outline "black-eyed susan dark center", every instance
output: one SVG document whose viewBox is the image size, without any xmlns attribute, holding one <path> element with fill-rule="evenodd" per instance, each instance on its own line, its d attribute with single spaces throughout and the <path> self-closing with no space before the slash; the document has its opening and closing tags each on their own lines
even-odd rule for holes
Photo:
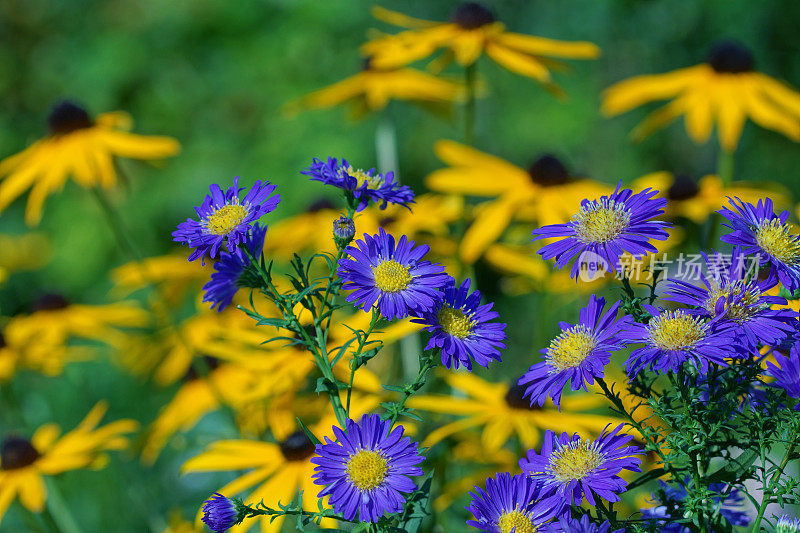
<svg viewBox="0 0 800 533">
<path fill-rule="evenodd" d="M 388 470 L 388 462 L 382 452 L 373 450 L 366 450 L 362 449 L 349 457 L 345 470 L 349 481 L 359 489 L 363 491 L 375 489 L 382 484 L 386 477 Z"/>
<path fill-rule="evenodd" d="M 748 48 L 736 41 L 724 41 L 714 45 L 709 53 L 707 62 L 716 72 L 723 73 L 740 73 L 752 71 L 755 66 L 754 56 Z"/>
<path fill-rule="evenodd" d="M 687 200 L 696 196 L 699 192 L 699 188 L 692 178 L 684 174 L 679 174 L 675 176 L 673 183 L 670 187 L 667 192 L 668 199 L 676 201 Z"/>
<path fill-rule="evenodd" d="M 660 349 L 666 351 L 691 349 L 706 337 L 707 325 L 700 317 L 678 312 L 668 311 L 650 320 L 648 327 L 649 336 L 653 344 Z"/>
<path fill-rule="evenodd" d="M 551 454 L 549 465 L 551 471 L 555 479 L 562 483 L 574 480 L 581 480 L 601 466 L 605 459 L 604 454 L 598 450 L 596 444 L 589 440 L 577 440 L 562 446 Z"/>
<path fill-rule="evenodd" d="M 93 123 L 88 113 L 85 109 L 70 101 L 61 101 L 52 108 L 47 120 L 49 129 L 52 135 L 61 135 L 70 133 L 74 131 L 92 127 Z"/>
<path fill-rule="evenodd" d="M 594 243 L 606 243 L 617 238 L 628 228 L 631 218 L 630 210 L 624 204 L 606 199 L 584 203 L 577 214 L 573 216 L 571 220 L 578 239 L 585 244 Z"/>
<path fill-rule="evenodd" d="M 299 430 L 288 436 L 285 440 L 280 443 L 280 449 L 284 457 L 290 461 L 304 461 L 314 454 L 315 447 L 304 431 Z"/>
<path fill-rule="evenodd" d="M 32 303 L 31 308 L 33 312 L 42 311 L 51 311 L 63 309 L 69 306 L 68 300 L 60 294 L 54 293 L 48 293 L 39 298 Z"/>
<path fill-rule="evenodd" d="M 467 337 L 470 333 L 474 322 L 460 309 L 453 308 L 447 304 L 444 304 L 438 314 L 437 319 L 443 331 L 448 334 L 462 339 Z"/>
<path fill-rule="evenodd" d="M 527 386 L 520 385 L 515 382 L 509 388 L 504 398 L 507 405 L 512 408 L 526 410 L 536 410 L 540 407 L 536 404 L 531 405 L 530 400 L 523 397 Z"/>
<path fill-rule="evenodd" d="M 219 367 L 221 363 L 219 359 L 215 357 L 207 355 L 203 355 L 202 358 L 204 370 L 211 371 Z M 183 376 L 182 380 L 185 382 L 193 381 L 201 377 L 195 365 L 192 365 Z"/>
<path fill-rule="evenodd" d="M 515 510 L 503 513 L 498 520 L 498 526 L 501 533 L 511 533 L 512 531 L 515 533 L 535 533 L 538 529 L 532 522 L 530 518 L 518 510 L 516 508 Z"/>
<path fill-rule="evenodd" d="M 393 260 L 384 260 L 373 268 L 373 274 L 377 288 L 384 292 L 392 293 L 399 292 L 407 288 L 412 279 L 409 268 Z"/>
<path fill-rule="evenodd" d="M 787 224 L 781 224 L 779 219 L 773 219 L 769 221 L 763 221 L 756 229 L 756 240 L 759 247 L 772 257 L 785 264 L 790 265 L 795 265 L 800 263 L 800 240 L 797 236 L 792 234 Z"/>
<path fill-rule="evenodd" d="M 15 436 L 11 436 L 4 439 L 0 445 L 0 470 L 13 470 L 23 468 L 32 464 L 40 457 L 40 453 L 34 447 L 31 442 L 26 439 Z"/>
<path fill-rule="evenodd" d="M 596 346 L 597 342 L 592 332 L 585 325 L 578 325 L 562 333 L 550 342 L 545 358 L 550 367 L 552 367 L 551 373 L 557 373 L 570 368 L 574 368 L 580 365 L 592 352 Z"/>
<path fill-rule="evenodd" d="M 7 345 L 7 343 L 4 336 L 2 332 L 0 332 L 0 349 L 2 349 L 6 347 Z"/>
<path fill-rule="evenodd" d="M 550 154 L 544 154 L 533 162 L 528 169 L 528 173 L 534 183 L 545 187 L 552 186 L 563 185 L 570 182 L 571 178 L 568 171 L 562 162 L 556 157 Z"/>
<path fill-rule="evenodd" d="M 485 25 L 493 23 L 495 19 L 494 15 L 491 9 L 482 3 L 474 2 L 465 2 L 456 7 L 451 16 L 451 22 L 458 24 L 462 28 L 470 30 L 478 28 Z"/>
</svg>

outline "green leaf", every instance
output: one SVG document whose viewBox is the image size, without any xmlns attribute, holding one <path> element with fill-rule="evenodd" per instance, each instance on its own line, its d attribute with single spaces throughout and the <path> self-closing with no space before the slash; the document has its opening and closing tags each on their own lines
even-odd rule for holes
<svg viewBox="0 0 800 533">
<path fill-rule="evenodd" d="M 296 419 L 301 428 L 306 434 L 313 444 L 321 444 L 321 442 L 314 434 L 302 421 L 298 416 Z"/>
</svg>

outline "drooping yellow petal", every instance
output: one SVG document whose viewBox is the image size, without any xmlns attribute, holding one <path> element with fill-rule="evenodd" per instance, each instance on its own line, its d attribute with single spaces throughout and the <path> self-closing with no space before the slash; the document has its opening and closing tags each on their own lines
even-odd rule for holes
<svg viewBox="0 0 800 533">
<path fill-rule="evenodd" d="M 750 75 L 754 82 L 759 85 L 766 95 L 787 112 L 800 118 L 800 93 L 783 83 L 771 77 L 761 73 L 753 72 Z"/>
<path fill-rule="evenodd" d="M 493 416 L 489 413 L 484 414 L 462 419 L 442 426 L 431 432 L 422 442 L 422 447 L 431 447 L 452 435 L 473 427 L 481 425 Z"/>
<path fill-rule="evenodd" d="M 218 441 L 214 443 L 204 452 L 186 461 L 180 470 L 184 472 L 215 471 L 232 470 L 250 468 L 257 466 L 273 464 L 279 464 L 281 460 L 280 452 L 276 444 L 240 439 Z"/>
<path fill-rule="evenodd" d="M 535 280 L 544 280 L 550 274 L 551 270 L 549 265 L 536 256 L 531 255 L 530 250 L 518 250 L 503 244 L 498 243 L 488 247 L 484 254 L 484 259 L 489 263 L 503 272 L 527 276 Z"/>
<path fill-rule="evenodd" d="M 681 92 L 701 78 L 708 75 L 709 68 L 706 64 L 680 69 L 664 74 L 638 76 L 616 83 L 604 91 L 601 112 L 609 117 L 625 112 L 648 102 L 670 98 Z"/>
<path fill-rule="evenodd" d="M 507 442 L 511 435 L 514 428 L 509 417 L 497 415 L 490 419 L 485 426 L 481 435 L 481 442 L 485 449 L 491 453 L 497 451 Z"/>
<path fill-rule="evenodd" d="M 685 111 L 686 107 L 686 98 L 680 98 L 670 102 L 647 116 L 631 133 L 631 137 L 636 140 L 640 141 L 647 137 L 656 130 L 661 128 L 673 121 Z"/>
<path fill-rule="evenodd" d="M 416 396 L 409 399 L 407 403 L 411 408 L 432 412 L 456 415 L 470 415 L 479 413 L 485 410 L 485 404 L 468 399 L 458 398 L 445 395 L 426 395 L 424 396 Z"/>
<path fill-rule="evenodd" d="M 0 524 L 8 508 L 16 496 L 17 491 L 17 487 L 16 483 L 9 475 L 2 471 L 0 471 Z"/>
<path fill-rule="evenodd" d="M 495 38 L 498 43 L 506 47 L 512 48 L 518 51 L 533 55 L 580 59 L 593 59 L 600 56 L 600 48 L 595 43 L 580 41 L 564 41 L 510 32 L 504 32 Z"/>
<path fill-rule="evenodd" d="M 471 264 L 477 260 L 490 245 L 497 241 L 508 226 L 514 215 L 519 204 L 519 196 L 512 193 L 491 202 L 481 205 L 476 218 L 466 231 L 461 242 L 459 253 L 463 263 Z"/>
<path fill-rule="evenodd" d="M 180 151 L 180 145 L 174 138 L 163 136 L 147 136 L 112 130 L 104 130 L 98 136 L 98 142 L 102 143 L 112 154 L 121 157 L 146 160 L 163 158 L 175 155 Z"/>
<path fill-rule="evenodd" d="M 503 398 L 507 391 L 507 385 L 500 383 L 491 383 L 469 373 L 459 373 L 457 374 L 444 374 L 443 379 L 452 387 L 466 393 L 471 397 L 482 401 L 488 404 L 495 404 Z"/>
<path fill-rule="evenodd" d="M 451 44 L 455 59 L 458 64 L 462 66 L 468 66 L 473 64 L 482 53 L 484 46 L 484 34 L 480 28 L 473 30 L 460 32 L 453 40 Z"/>
<path fill-rule="evenodd" d="M 28 196 L 25 212 L 25 222 L 29 227 L 36 226 L 41 220 L 43 207 L 46 197 L 53 192 L 63 187 L 67 177 L 66 171 L 60 154 L 54 154 L 49 168 L 45 169 L 41 176 L 32 188 Z"/>
<path fill-rule="evenodd" d="M 725 84 L 727 85 L 719 87 L 716 101 L 717 105 L 718 127 L 718 135 L 721 146 L 726 151 L 731 152 L 735 150 L 743 128 L 746 117 L 744 106 L 744 96 L 740 94 L 738 85 Z"/>
<path fill-rule="evenodd" d="M 363 93 L 364 89 L 364 73 L 359 73 L 328 86 L 308 94 L 298 99 L 287 104 L 284 109 L 288 114 L 293 114 L 303 109 L 323 108 L 338 105 Z"/>
<path fill-rule="evenodd" d="M 31 442 L 35 449 L 41 453 L 45 453 L 57 439 L 61 432 L 60 428 L 57 424 L 51 423 L 40 426 L 35 432 L 32 437 Z"/>
<path fill-rule="evenodd" d="M 795 141 L 800 141 L 800 123 L 797 118 L 790 115 L 774 104 L 772 100 L 766 98 L 759 85 L 755 79 L 748 77 L 739 85 L 745 104 L 747 112 L 754 122 L 765 128 L 777 131 Z"/>
<path fill-rule="evenodd" d="M 440 23 L 412 17 L 399 12 L 394 11 L 378 6 L 373 6 L 371 9 L 371 13 L 374 18 L 393 25 L 406 28 L 426 28 L 440 24 Z"/>
<path fill-rule="evenodd" d="M 685 98 L 686 105 L 685 116 L 686 130 L 692 140 L 698 144 L 704 144 L 708 139 L 712 130 L 713 101 L 716 95 L 716 84 L 712 83 L 708 83 L 697 87 L 693 87 L 692 93 L 687 94 Z"/>
<path fill-rule="evenodd" d="M 486 47 L 486 52 L 491 58 L 504 67 L 511 71 L 537 80 L 543 83 L 550 82 L 550 74 L 546 67 L 535 57 L 495 43 L 489 42 Z"/>
<path fill-rule="evenodd" d="M 19 497 L 21 503 L 28 509 L 37 513 L 42 511 L 44 507 L 46 496 L 46 490 L 43 478 L 31 468 L 20 479 L 18 483 Z"/>
<path fill-rule="evenodd" d="M 38 153 L 27 161 L 25 165 L 6 176 L 0 179 L 0 210 L 4 209 L 12 202 L 32 186 L 38 174 L 46 169 L 49 163 L 49 157 L 43 153 Z"/>
</svg>

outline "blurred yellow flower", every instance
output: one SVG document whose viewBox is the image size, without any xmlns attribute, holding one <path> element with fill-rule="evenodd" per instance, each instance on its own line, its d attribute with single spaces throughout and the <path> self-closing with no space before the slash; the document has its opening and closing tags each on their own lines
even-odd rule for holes
<svg viewBox="0 0 800 533">
<path fill-rule="evenodd" d="M 735 151 L 745 121 L 748 117 L 760 126 L 779 132 L 795 141 L 800 141 L 800 94 L 778 80 L 754 70 L 754 58 L 749 50 L 738 42 L 721 42 L 712 49 L 706 63 L 673 71 L 665 74 L 637 76 L 618 83 L 605 90 L 601 111 L 608 116 L 618 115 L 651 101 L 673 99 L 668 104 L 648 116 L 633 132 L 634 138 L 641 139 L 684 114 L 687 133 L 695 143 L 702 144 L 708 140 L 715 122 L 720 145 L 727 152 Z"/>
<path fill-rule="evenodd" d="M 434 171 L 426 178 L 426 185 L 432 190 L 444 193 L 496 198 L 496 200 L 480 204 L 475 210 L 475 219 L 466 232 L 460 245 L 459 254 L 464 262 L 471 263 L 478 259 L 504 232 L 514 218 L 542 225 L 564 223 L 578 210 L 583 199 L 598 197 L 611 191 L 609 186 L 590 180 L 571 177 L 561 162 L 551 155 L 544 155 L 538 159 L 526 170 L 497 157 L 453 141 L 441 140 L 435 144 L 434 149 L 438 157 L 451 167 Z"/>
<path fill-rule="evenodd" d="M 141 261 L 135 261 L 124 264 L 112 270 L 110 275 L 113 283 L 112 295 L 118 298 L 123 298 L 128 296 L 132 293 L 150 286 L 155 286 L 167 302 L 174 305 L 181 303 L 186 294 L 193 288 L 199 288 L 208 281 L 213 270 L 211 263 L 204 265 L 199 261 L 190 262 L 186 260 L 186 254 L 182 252 L 178 254 L 171 254 L 146 258 Z"/>
<path fill-rule="evenodd" d="M 356 74 L 327 87 L 317 90 L 287 105 L 287 112 L 294 113 L 300 110 L 332 107 L 347 102 L 352 102 L 356 116 L 364 112 L 384 109 L 390 100 L 408 100 L 446 104 L 460 100 L 464 94 L 463 85 L 411 68 L 375 68 L 367 57 L 363 70 Z"/>
<path fill-rule="evenodd" d="M 666 171 L 659 171 L 642 176 L 633 183 L 633 189 L 639 190 L 649 187 L 662 191 L 668 200 L 664 217 L 670 218 L 678 216 L 687 218 L 699 224 L 727 203 L 727 197 L 739 197 L 743 202 L 757 203 L 759 199 L 770 197 L 779 210 L 789 206 L 788 190 L 777 184 L 768 182 L 734 182 L 726 186 L 717 175 L 706 175 L 697 182 L 687 175 L 675 175 Z"/>
<path fill-rule="evenodd" d="M 126 113 L 116 112 L 101 114 L 93 121 L 86 110 L 70 102 L 62 102 L 55 106 L 48 119 L 50 134 L 19 153 L 0 161 L 0 212 L 31 187 L 25 215 L 27 225 L 37 225 L 41 219 L 43 205 L 47 196 L 62 188 L 70 175 L 80 185 L 86 188 L 99 186 L 107 189 L 115 185 L 117 179 L 113 158 L 120 157 L 144 160 L 160 159 L 177 154 L 181 148 L 176 140 L 169 137 L 136 135 L 125 131 L 132 126 L 131 118 Z"/>
<path fill-rule="evenodd" d="M 549 403 L 542 407 L 531 407 L 528 399 L 523 398 L 524 387 L 502 383 L 491 383 L 469 373 L 445 373 L 441 377 L 453 388 L 466 394 L 466 397 L 437 394 L 412 397 L 407 403 L 409 407 L 431 412 L 459 416 L 459 420 L 445 424 L 429 434 L 421 444 L 426 447 L 432 446 L 449 436 L 476 427 L 482 427 L 481 442 L 487 454 L 497 452 L 515 433 L 525 448 L 533 448 L 539 443 L 542 431 L 549 429 L 556 431 L 584 431 L 588 433 L 599 433 L 607 424 L 617 422 L 608 416 L 589 414 L 579 412 L 605 406 L 605 400 L 596 394 L 575 394 L 567 396 L 563 399 L 561 412 Z"/>
<path fill-rule="evenodd" d="M 45 235 L 38 233 L 30 233 L 22 235 L 10 235 L 0 234 L 0 286 L 9 274 L 18 271 L 35 270 L 43 266 L 49 261 L 51 253 L 51 244 Z"/>
<path fill-rule="evenodd" d="M 448 51 L 437 63 L 445 64 L 453 59 L 462 66 L 470 66 L 485 52 L 490 58 L 508 70 L 537 80 L 547 85 L 551 84 L 549 66 L 559 65 L 550 57 L 580 59 L 594 59 L 600 55 L 599 47 L 589 42 L 568 42 L 532 36 L 506 31 L 504 24 L 495 20 L 494 14 L 487 6 L 474 2 L 465 2 L 456 7 L 449 22 L 435 22 L 414 18 L 376 6 L 371 10 L 375 17 L 390 24 L 410 29 L 395 35 L 383 35 L 364 44 L 361 50 L 364 55 L 371 57 L 374 65 L 380 68 L 390 68 L 405 65 L 428 56 L 442 47 Z"/>
<path fill-rule="evenodd" d="M 100 401 L 76 428 L 60 437 L 60 428 L 54 424 L 47 424 L 37 429 L 30 441 L 20 436 L 7 435 L 0 446 L 0 521 L 14 499 L 19 497 L 20 503 L 35 514 L 44 510 L 46 491 L 43 476 L 60 474 L 65 471 L 88 468 L 104 468 L 108 458 L 103 452 L 111 450 L 120 450 L 128 447 L 128 439 L 122 435 L 138 430 L 137 422 L 127 419 L 119 420 L 100 427 L 97 426 L 107 410 L 107 405 Z"/>
<path fill-rule="evenodd" d="M 65 338 L 57 333 L 42 335 L 35 331 L 31 331 L 26 327 L 17 327 L 17 320 L 12 318 L 6 326 L 0 333 L 0 384 L 12 378 L 18 370 L 25 369 L 31 370 L 50 376 L 55 376 L 61 373 L 65 364 L 70 362 L 91 359 L 91 351 L 86 346 L 67 346 Z"/>
</svg>

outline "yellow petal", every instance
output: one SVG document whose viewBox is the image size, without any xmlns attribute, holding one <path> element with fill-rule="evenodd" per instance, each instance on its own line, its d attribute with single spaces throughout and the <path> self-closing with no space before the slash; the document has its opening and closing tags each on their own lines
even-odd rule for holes
<svg viewBox="0 0 800 533">
<path fill-rule="evenodd" d="M 8 508 L 14 499 L 17 492 L 16 484 L 10 480 L 8 475 L 0 471 L 0 524 Z"/>
<path fill-rule="evenodd" d="M 593 59 L 599 57 L 600 53 L 599 47 L 593 43 L 580 41 L 575 42 L 558 40 L 510 32 L 505 32 L 496 37 L 496 41 L 505 46 L 527 54 L 578 59 Z"/>
<path fill-rule="evenodd" d="M 491 453 L 498 450 L 507 442 L 511 435 L 513 428 L 511 422 L 507 417 L 495 416 L 487 423 L 482 432 L 481 438 L 481 442 L 485 449 Z"/>
<path fill-rule="evenodd" d="M 491 170 L 498 174 L 497 178 L 510 186 L 526 184 L 530 179 L 526 171 L 500 158 L 460 143 L 448 140 L 439 140 L 434 145 L 434 150 L 437 156 L 446 164 L 456 167 L 483 167 Z"/>
<path fill-rule="evenodd" d="M 482 424 L 487 420 L 491 418 L 491 414 L 488 413 L 483 415 L 463 419 L 441 426 L 429 434 L 422 443 L 422 447 L 431 447 L 451 435 Z"/>
<path fill-rule="evenodd" d="M 41 453 L 45 453 L 57 439 L 61 431 L 58 425 L 53 423 L 40 426 L 33 435 L 31 442 L 35 449 Z"/>
<path fill-rule="evenodd" d="M 785 111 L 794 115 L 800 118 L 800 94 L 791 87 L 775 79 L 761 73 L 755 72 L 749 74 L 756 84 L 758 84 L 768 97 L 772 99 L 778 106 L 783 107 Z"/>
<path fill-rule="evenodd" d="M 479 29 L 468 31 L 462 31 L 454 38 L 451 44 L 451 48 L 453 51 L 456 62 L 463 66 L 467 66 L 471 65 L 477 60 L 484 48 L 484 33 Z"/>
<path fill-rule="evenodd" d="M 24 193 L 24 191 L 31 187 L 39 173 L 47 168 L 49 163 L 50 157 L 45 153 L 34 156 L 23 166 L 7 176 L 0 181 L 0 210 L 4 209 L 17 198 Z"/>
<path fill-rule="evenodd" d="M 632 132 L 631 135 L 635 140 L 640 141 L 647 137 L 656 130 L 661 128 L 673 121 L 685 111 L 686 107 L 686 103 L 684 98 L 680 98 L 669 103 L 648 115 Z"/>
<path fill-rule="evenodd" d="M 718 135 L 722 149 L 730 152 L 736 149 L 746 117 L 744 110 L 744 105 L 743 96 L 738 92 L 738 88 L 732 87 L 721 87 L 718 91 L 717 105 L 718 127 Z"/>
<path fill-rule="evenodd" d="M 683 91 L 698 80 L 708 76 L 709 67 L 705 65 L 696 66 L 677 70 L 663 74 L 638 76 L 616 83 L 604 91 L 601 112 L 608 116 L 619 114 L 625 112 L 648 102 L 670 98 Z"/>
<path fill-rule="evenodd" d="M 686 100 L 685 120 L 687 132 L 694 142 L 700 144 L 707 142 L 712 130 L 712 102 L 715 97 L 716 84 L 705 84 L 704 86 L 693 89 L 691 93 L 686 95 Z"/>
<path fill-rule="evenodd" d="M 486 52 L 491 58 L 504 67 L 511 71 L 537 80 L 544 83 L 550 81 L 550 74 L 546 67 L 537 59 L 533 56 L 525 54 L 509 48 L 491 42 L 486 45 Z"/>
<path fill-rule="evenodd" d="M 440 23 L 412 17 L 399 12 L 394 11 L 378 6 L 373 6 L 371 9 L 372 16 L 377 19 L 399 27 L 412 28 L 424 28 L 437 25 Z"/>
<path fill-rule="evenodd" d="M 549 274 L 551 270 L 550 266 L 537 257 L 524 252 L 518 251 L 508 246 L 501 244 L 494 244 L 486 249 L 484 256 L 485 260 L 495 267 L 504 272 L 523 275 L 527 276 L 535 280 L 544 280 Z"/>
<path fill-rule="evenodd" d="M 756 80 L 748 77 L 742 80 L 746 83 L 739 84 L 748 114 L 754 122 L 765 128 L 774 130 L 796 141 L 800 140 L 800 123 L 797 118 L 793 117 L 777 106 L 765 96 Z"/>
<path fill-rule="evenodd" d="M 363 92 L 364 88 L 364 73 L 359 73 L 355 75 L 308 94 L 286 105 L 284 109 L 288 114 L 293 114 L 303 109 L 310 108 L 309 109 L 330 107 L 340 104 L 357 96 Z"/>
<path fill-rule="evenodd" d="M 174 138 L 163 136 L 150 136 L 140 135 L 114 130 L 103 130 L 97 139 L 114 155 L 127 158 L 148 160 L 153 159 L 160 159 L 177 154 L 180 150 L 180 145 Z"/>
<path fill-rule="evenodd" d="M 519 195 L 510 194 L 502 197 L 498 200 L 481 205 L 478 215 L 463 236 L 459 252 L 463 263 L 471 264 L 477 260 L 490 245 L 497 241 L 508 226 L 515 213 L 519 203 Z"/>
</svg>

